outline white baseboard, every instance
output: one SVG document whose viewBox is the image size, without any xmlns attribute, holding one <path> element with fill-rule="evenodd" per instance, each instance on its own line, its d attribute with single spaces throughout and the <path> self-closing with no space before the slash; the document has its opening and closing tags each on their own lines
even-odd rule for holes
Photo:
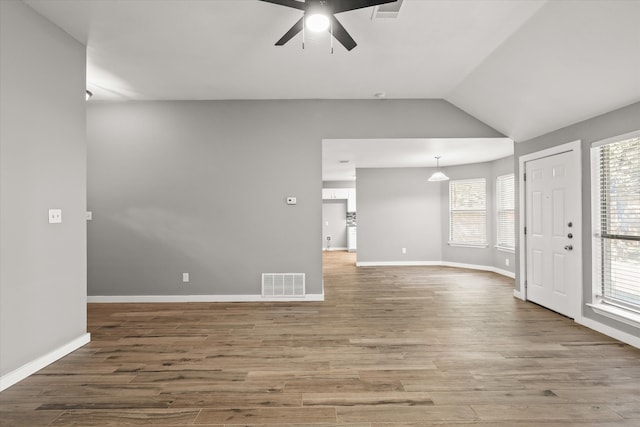
<svg viewBox="0 0 640 427">
<path fill-rule="evenodd" d="M 515 272 L 511 272 L 506 270 L 493 267 L 493 269 L 487 271 L 491 271 L 497 274 L 503 275 L 503 276 L 515 279 Z"/>
<path fill-rule="evenodd" d="M 447 266 L 461 268 L 477 270 L 484 271 L 488 271 L 508 277 L 515 279 L 515 273 L 511 272 L 491 266 L 486 266 L 480 265 L 450 262 L 443 261 L 440 265 Z"/>
<path fill-rule="evenodd" d="M 324 251 L 346 251 L 349 249 L 346 247 L 331 247 L 327 249 L 328 248 L 324 247 L 321 249 Z"/>
<path fill-rule="evenodd" d="M 576 323 L 580 324 L 603 334 L 616 339 L 627 344 L 640 349 L 640 337 L 635 336 L 611 327 L 594 320 L 582 316 L 580 319 L 576 319 Z"/>
<path fill-rule="evenodd" d="M 90 333 L 86 333 L 81 336 L 66 344 L 8 373 L 0 378 L 0 392 L 24 379 L 79 348 L 90 342 Z"/>
<path fill-rule="evenodd" d="M 515 279 L 515 273 L 511 272 L 491 266 L 487 266 L 441 261 L 390 261 L 384 262 L 357 262 L 356 266 L 362 267 L 377 266 L 445 266 L 470 269 L 484 271 L 489 271 L 508 277 Z"/>
<path fill-rule="evenodd" d="M 200 302 L 297 302 L 324 301 L 324 293 L 321 294 L 308 294 L 304 296 L 296 297 L 264 297 L 258 294 L 254 295 L 134 295 L 112 296 L 88 296 L 87 303 L 177 303 Z"/>
<path fill-rule="evenodd" d="M 519 299 L 525 301 L 524 293 L 521 292 L 521 291 L 514 289 L 513 294 L 514 297 Z"/>
<path fill-rule="evenodd" d="M 356 262 L 356 266 L 363 267 L 391 266 L 441 266 L 443 262 L 435 261 L 385 261 L 381 262 Z"/>
</svg>

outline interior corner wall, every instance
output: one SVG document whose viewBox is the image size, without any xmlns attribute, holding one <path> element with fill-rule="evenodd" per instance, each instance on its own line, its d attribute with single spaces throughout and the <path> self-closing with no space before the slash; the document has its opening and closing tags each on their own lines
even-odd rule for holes
<svg viewBox="0 0 640 427">
<path fill-rule="evenodd" d="M 451 180 L 440 183 L 442 191 L 440 207 L 441 211 L 442 249 L 442 260 L 446 262 L 492 267 L 513 273 L 515 266 L 514 254 L 498 251 L 495 247 L 496 243 L 495 222 L 496 211 L 495 184 L 497 176 L 514 173 L 513 156 L 493 161 L 442 168 Z M 481 178 L 486 179 L 487 211 L 487 240 L 488 246 L 484 248 L 454 246 L 448 245 L 449 235 L 449 183 L 454 180 L 470 179 Z M 505 266 L 505 259 L 509 258 L 509 266 Z"/>
<path fill-rule="evenodd" d="M 437 183 L 428 182 L 428 178 L 436 170 L 427 168 L 357 168 L 358 216 L 358 263 L 437 263 L 441 262 L 485 267 L 511 273 L 515 273 L 515 253 L 496 250 L 495 221 L 496 212 L 495 183 L 497 176 L 514 173 L 514 156 L 509 156 L 494 161 L 448 167 L 442 169 L 452 180 L 459 179 L 485 178 L 487 186 L 487 230 L 488 246 L 484 248 L 453 246 L 448 245 L 449 215 L 449 181 Z M 402 254 L 402 248 L 406 248 L 406 253 Z M 507 267 L 505 259 L 510 260 Z"/>
<path fill-rule="evenodd" d="M 86 220 L 85 67 L 85 47 L 20 1 L 2 0 L 0 4 L 0 364 L 0 373 L 3 379 L 53 352 L 86 335 Z M 49 208 L 63 209 L 63 223 L 48 224 Z"/>
<path fill-rule="evenodd" d="M 442 189 L 442 193 L 440 205 L 441 212 L 442 250 L 442 260 L 446 262 L 475 265 L 488 266 L 492 266 L 494 262 L 491 236 L 493 236 L 494 224 L 492 220 L 494 212 L 494 187 L 492 184 L 492 162 L 481 162 L 483 163 L 468 164 L 443 168 L 443 170 L 450 180 L 441 182 Z M 483 177 L 486 181 L 487 234 L 488 246 L 484 248 L 457 246 L 449 246 L 449 185 L 451 181 L 466 179 L 474 179 Z"/>
<path fill-rule="evenodd" d="M 497 177 L 510 174 L 514 174 L 514 189 L 517 185 L 517 181 L 515 173 L 515 156 L 509 156 L 504 158 L 496 160 L 492 162 L 492 184 L 494 191 L 494 200 L 492 204 L 494 208 L 493 221 L 494 227 L 497 225 L 497 206 L 496 181 Z M 495 227 L 493 235 L 490 239 L 493 258 L 493 267 L 511 273 L 515 276 L 516 261 L 515 250 L 511 251 L 507 251 L 496 248 L 497 240 L 497 231 Z M 514 199 L 514 207 L 517 203 L 517 199 Z"/>
<path fill-rule="evenodd" d="M 262 272 L 300 272 L 306 274 L 307 293 L 322 294 L 322 254 L 320 242 L 322 231 L 322 139 L 342 138 L 503 137 L 498 132 L 443 100 L 284 100 L 280 101 L 192 101 L 88 103 L 88 202 L 94 218 L 89 223 L 89 296 L 163 295 L 260 295 L 260 277 Z M 180 279 L 183 271 L 191 273 L 191 282 L 185 286 Z M 297 205 L 286 205 L 286 196 L 297 196 Z"/>
<path fill-rule="evenodd" d="M 322 215 L 323 228 L 322 239 L 322 246 L 323 250 L 346 250 L 348 245 L 347 238 L 347 199 L 336 199 L 334 200 L 323 200 L 322 207 L 323 210 Z M 330 235 L 330 239 L 326 238 Z"/>
<path fill-rule="evenodd" d="M 597 314 L 589 307 L 584 304 L 590 301 L 592 293 L 592 267 L 591 200 L 591 170 L 590 151 L 592 143 L 611 137 L 628 133 L 640 129 L 640 102 L 613 111 L 555 131 L 530 140 L 515 144 L 515 158 L 516 178 L 520 175 L 518 160 L 520 156 L 581 139 L 582 192 L 582 240 L 583 244 L 582 249 L 583 257 L 582 261 L 583 293 L 582 316 L 599 323 L 635 336 L 640 338 L 640 331 L 634 327 Z M 516 287 L 519 291 L 520 275 L 520 266 L 516 265 Z M 517 250 L 516 259 L 519 265 L 519 250 Z M 516 222 L 520 220 L 516 211 Z M 516 193 L 516 200 L 520 197 Z M 517 248 L 522 247 L 518 243 Z"/>
<path fill-rule="evenodd" d="M 442 258 L 441 232 L 440 228 L 441 216 L 440 204 L 441 185 L 427 181 L 433 170 L 429 168 L 359 168 L 357 172 L 356 190 L 358 195 L 358 240 L 357 263 L 386 263 L 439 262 Z"/>
</svg>

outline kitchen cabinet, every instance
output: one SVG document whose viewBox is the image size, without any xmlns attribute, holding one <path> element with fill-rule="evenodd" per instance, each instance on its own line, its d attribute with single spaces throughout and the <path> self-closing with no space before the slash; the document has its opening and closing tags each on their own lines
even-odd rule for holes
<svg viewBox="0 0 640 427">
<path fill-rule="evenodd" d="M 324 188 L 323 190 L 322 188 L 323 199 L 348 199 L 348 190 L 350 189 L 336 189 Z"/>
<path fill-rule="evenodd" d="M 349 226 L 348 229 L 347 239 L 348 243 L 348 251 L 351 252 L 356 252 L 357 246 L 357 228 L 354 226 Z"/>
<path fill-rule="evenodd" d="M 347 208 L 347 212 L 356 212 L 356 198 L 355 189 L 348 189 Z"/>
<path fill-rule="evenodd" d="M 356 212 L 356 196 L 355 189 L 351 188 L 336 189 L 328 188 L 322 188 L 322 196 L 323 200 L 342 199 L 347 199 L 347 212 Z"/>
</svg>

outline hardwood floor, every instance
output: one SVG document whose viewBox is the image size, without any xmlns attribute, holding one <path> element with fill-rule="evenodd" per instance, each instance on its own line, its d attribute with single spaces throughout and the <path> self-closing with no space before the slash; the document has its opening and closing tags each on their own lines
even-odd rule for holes
<svg viewBox="0 0 640 427">
<path fill-rule="evenodd" d="M 354 268 L 355 254 L 333 252 L 325 254 L 325 302 L 287 303 L 89 304 L 88 325 L 93 342 L 0 394 L 0 426 L 113 426 L 143 424 L 166 425 L 327 427 L 331 426 L 372 427 L 447 425 L 506 426 L 640 426 L 640 351 L 583 327 L 566 318 L 512 296 L 513 280 L 491 273 L 440 267 Z"/>
</svg>

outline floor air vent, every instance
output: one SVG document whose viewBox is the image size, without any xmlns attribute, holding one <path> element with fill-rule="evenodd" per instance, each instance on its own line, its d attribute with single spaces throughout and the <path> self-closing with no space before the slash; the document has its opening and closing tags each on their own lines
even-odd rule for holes
<svg viewBox="0 0 640 427">
<path fill-rule="evenodd" d="M 305 297 L 305 273 L 262 273 L 262 296 L 267 297 Z"/>
</svg>

